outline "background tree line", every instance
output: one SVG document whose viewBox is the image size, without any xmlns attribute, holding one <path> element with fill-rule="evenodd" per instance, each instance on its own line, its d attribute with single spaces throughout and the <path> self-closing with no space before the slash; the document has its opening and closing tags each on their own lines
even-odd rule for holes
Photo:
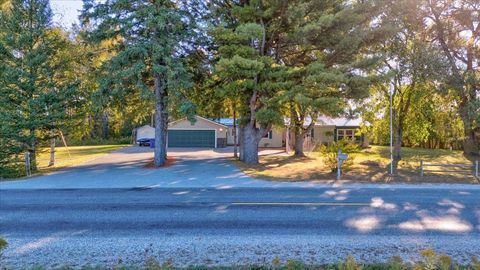
<svg viewBox="0 0 480 270">
<path fill-rule="evenodd" d="M 169 121 L 181 117 L 191 118 L 195 114 L 213 118 L 236 116 L 239 127 L 239 159 L 249 164 L 258 163 L 258 143 L 275 125 L 283 125 L 285 117 L 289 119 L 289 128 L 295 133 L 295 155 L 303 156 L 303 137 L 313 128 L 315 121 L 304 127 L 305 118 L 314 119 L 319 115 L 340 116 L 352 110 L 369 123 L 362 129 L 378 144 L 387 144 L 389 133 L 389 101 L 391 92 L 393 100 L 395 164 L 401 159 L 401 145 L 434 148 L 462 148 L 467 155 L 479 155 L 480 98 L 479 85 L 480 2 L 473 0 L 371 0 L 355 1 L 333 0 L 320 1 L 304 0 L 214 0 L 209 2 L 193 0 L 160 0 L 152 1 L 132 0 L 85 1 L 78 25 L 67 31 L 52 24 L 52 13 L 47 0 L 11 0 L 0 3 L 0 163 L 3 171 L 22 159 L 25 152 L 31 153 L 31 170 L 36 170 L 35 156 L 38 150 L 49 145 L 53 154 L 60 135 L 64 134 L 68 141 L 85 142 L 95 140 L 129 137 L 134 128 L 143 124 L 154 124 L 156 131 L 155 166 L 163 165 L 166 158 L 166 131 Z"/>
</svg>

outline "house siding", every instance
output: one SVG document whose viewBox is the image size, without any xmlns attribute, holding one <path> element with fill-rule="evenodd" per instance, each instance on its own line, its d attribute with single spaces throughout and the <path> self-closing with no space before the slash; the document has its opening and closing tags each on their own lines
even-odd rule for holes
<svg viewBox="0 0 480 270">
<path fill-rule="evenodd" d="M 283 147 L 284 145 L 285 129 L 276 128 L 272 128 L 272 138 L 263 138 L 260 140 L 259 147 L 269 147 L 276 148 Z"/>
<path fill-rule="evenodd" d="M 334 137 L 335 127 L 333 126 L 317 126 L 315 127 L 314 128 L 313 141 L 317 144 L 328 144 L 334 141 Z"/>
<path fill-rule="evenodd" d="M 259 143 L 259 147 L 270 147 L 274 148 L 283 147 L 284 145 L 285 133 L 285 129 L 283 128 L 273 128 L 272 131 L 272 138 L 262 138 Z M 234 138 L 232 134 L 233 127 L 228 127 L 227 144 L 229 145 L 233 145 L 234 143 Z M 239 133 L 238 130 L 238 126 L 237 129 L 237 142 Z"/>
</svg>

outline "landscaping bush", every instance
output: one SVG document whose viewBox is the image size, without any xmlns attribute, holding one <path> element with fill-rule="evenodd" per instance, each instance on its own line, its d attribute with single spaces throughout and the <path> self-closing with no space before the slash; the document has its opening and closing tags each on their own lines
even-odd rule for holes
<svg viewBox="0 0 480 270">
<path fill-rule="evenodd" d="M 340 270 L 361 270 L 362 268 L 356 261 L 354 257 L 350 255 L 345 259 L 345 261 L 338 264 L 337 269 Z"/>
<path fill-rule="evenodd" d="M 333 172 L 337 171 L 337 165 L 338 151 L 340 150 L 344 153 L 349 155 L 348 159 L 343 162 L 342 169 L 347 169 L 353 165 L 354 158 L 353 154 L 359 152 L 361 149 L 359 145 L 350 140 L 346 139 L 340 141 L 334 142 L 328 145 L 324 145 L 320 146 L 320 153 L 324 158 L 325 165 Z"/>
<path fill-rule="evenodd" d="M 20 166 L 8 166 L 3 167 L 0 167 L 0 179 L 15 178 L 22 176 L 22 175 L 20 172 Z"/>
<path fill-rule="evenodd" d="M 0 165 L 0 179 L 16 178 L 20 177 L 25 176 L 25 165 L 23 161 L 13 160 L 8 163 L 5 163 Z"/>
</svg>

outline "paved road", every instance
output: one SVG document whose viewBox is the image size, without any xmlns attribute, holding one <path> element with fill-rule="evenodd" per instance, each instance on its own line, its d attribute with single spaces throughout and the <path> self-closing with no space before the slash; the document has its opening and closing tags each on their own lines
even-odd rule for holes
<svg viewBox="0 0 480 270">
<path fill-rule="evenodd" d="M 120 259 L 126 264 L 143 264 L 146 258 L 153 257 L 162 262 L 170 258 L 179 266 L 195 264 L 218 265 L 269 263 L 276 256 L 285 259 L 300 259 L 308 263 L 335 262 L 349 254 L 353 254 L 362 261 L 386 260 L 393 255 L 400 255 L 407 259 L 415 258 L 419 250 L 430 247 L 451 255 L 461 262 L 467 262 L 472 255 L 480 256 L 480 189 L 461 187 L 441 188 L 387 187 L 382 188 L 335 187 L 310 189 L 302 188 L 161 188 L 34 190 L 0 190 L 0 233 L 11 243 L 6 252 L 6 264 L 20 269 L 42 263 L 48 267 L 94 265 L 114 266 Z"/>
</svg>

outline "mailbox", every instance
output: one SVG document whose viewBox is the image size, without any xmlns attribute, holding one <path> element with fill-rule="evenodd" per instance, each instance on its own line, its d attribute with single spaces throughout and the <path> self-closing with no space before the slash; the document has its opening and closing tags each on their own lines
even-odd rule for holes
<svg viewBox="0 0 480 270">
<path fill-rule="evenodd" d="M 343 161 L 348 159 L 348 155 L 346 154 L 342 154 L 344 153 L 338 155 L 338 159 Z"/>
</svg>

